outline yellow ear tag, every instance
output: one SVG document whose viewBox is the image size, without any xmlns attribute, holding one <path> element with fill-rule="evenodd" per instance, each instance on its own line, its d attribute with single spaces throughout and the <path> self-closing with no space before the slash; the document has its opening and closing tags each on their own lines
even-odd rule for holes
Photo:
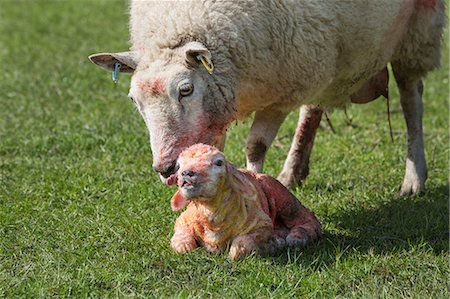
<svg viewBox="0 0 450 299">
<path fill-rule="evenodd" d="M 210 75 L 211 74 L 212 74 L 214 70 L 214 67 L 212 63 L 210 64 L 209 64 L 204 56 L 200 54 L 199 54 L 195 57 L 200 61 L 201 61 L 203 65 Z"/>
</svg>

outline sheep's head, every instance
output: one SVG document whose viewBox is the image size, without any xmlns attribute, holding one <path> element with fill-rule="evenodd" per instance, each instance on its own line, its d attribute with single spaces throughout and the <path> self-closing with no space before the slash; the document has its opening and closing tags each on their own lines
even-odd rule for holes
<svg viewBox="0 0 450 299">
<path fill-rule="evenodd" d="M 138 54 L 134 52 L 107 54 L 97 54 L 90 57 L 93 62 L 107 69 L 114 69 L 115 64 L 120 62 L 123 72 L 134 72 L 131 82 L 131 86 L 129 96 L 133 101 L 148 127 L 153 157 L 153 168 L 159 173 L 163 182 L 170 185 L 176 182 L 175 169 L 176 161 L 182 150 L 196 143 L 205 143 L 223 149 L 226 131 L 234 116 L 234 91 L 228 79 L 223 76 L 225 70 L 211 72 L 214 60 L 209 50 L 202 44 L 198 42 L 190 42 L 182 46 L 162 50 L 158 58 L 147 57 L 145 52 Z"/>
</svg>

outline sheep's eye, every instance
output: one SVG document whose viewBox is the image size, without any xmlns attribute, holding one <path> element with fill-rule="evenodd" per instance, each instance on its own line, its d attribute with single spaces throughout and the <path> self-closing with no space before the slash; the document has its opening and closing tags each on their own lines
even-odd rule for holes
<svg viewBox="0 0 450 299">
<path fill-rule="evenodd" d="M 221 166 L 222 166 L 224 162 L 222 161 L 224 160 L 217 160 L 215 163 L 215 165 L 220 167 Z"/>
<path fill-rule="evenodd" d="M 193 89 L 194 89 L 192 84 L 190 83 L 185 83 L 180 86 L 179 87 L 179 93 L 181 97 L 185 97 L 190 95 L 191 93 L 192 95 Z"/>
</svg>

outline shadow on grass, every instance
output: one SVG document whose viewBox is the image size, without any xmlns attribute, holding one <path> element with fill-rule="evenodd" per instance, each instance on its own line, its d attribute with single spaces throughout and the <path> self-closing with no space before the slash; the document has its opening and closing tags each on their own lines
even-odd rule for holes
<svg viewBox="0 0 450 299">
<path fill-rule="evenodd" d="M 337 258 L 344 257 L 355 252 L 360 253 L 381 254 L 407 251 L 414 247 L 425 246 L 435 254 L 439 255 L 449 251 L 448 203 L 449 193 L 449 185 L 445 185 L 429 190 L 422 196 L 403 197 L 397 197 L 383 201 L 375 207 L 367 207 L 367 202 L 360 205 L 354 205 L 345 210 L 339 210 L 328 216 L 326 221 L 333 223 L 336 228 L 325 232 L 320 240 L 301 250 L 292 252 L 284 251 L 277 256 L 265 257 L 281 264 L 292 262 L 293 258 L 298 262 L 308 266 L 318 263 L 328 265 L 335 263 Z"/>
</svg>

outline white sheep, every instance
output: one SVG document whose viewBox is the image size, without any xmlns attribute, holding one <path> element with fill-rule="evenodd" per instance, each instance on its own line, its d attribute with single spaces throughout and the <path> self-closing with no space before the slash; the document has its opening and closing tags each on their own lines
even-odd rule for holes
<svg viewBox="0 0 450 299">
<path fill-rule="evenodd" d="M 408 129 L 408 151 L 405 176 L 401 191 L 402 195 L 423 191 L 426 175 L 422 127 L 422 77 L 439 65 L 442 32 L 445 25 L 445 5 L 443 0 L 345 0 L 177 1 L 137 1 L 131 1 L 131 52 L 95 54 L 90 57 L 93 62 L 110 70 L 119 64 L 122 72 L 133 72 L 130 94 L 148 126 L 153 156 L 153 166 L 167 184 L 173 183 L 176 159 L 183 149 L 198 142 L 214 145 L 223 148 L 227 128 L 233 120 L 245 118 L 256 110 L 255 118 L 247 139 L 247 164 L 249 169 L 262 172 L 265 154 L 287 114 L 301 105 L 306 105 L 301 110 L 299 124 L 289 156 L 279 178 L 286 186 L 300 180 L 307 169 L 308 159 L 321 113 L 317 106 L 328 108 L 343 106 L 351 102 L 366 102 L 385 92 L 387 81 L 385 66 L 391 63 L 401 96 L 401 102 Z"/>
</svg>

